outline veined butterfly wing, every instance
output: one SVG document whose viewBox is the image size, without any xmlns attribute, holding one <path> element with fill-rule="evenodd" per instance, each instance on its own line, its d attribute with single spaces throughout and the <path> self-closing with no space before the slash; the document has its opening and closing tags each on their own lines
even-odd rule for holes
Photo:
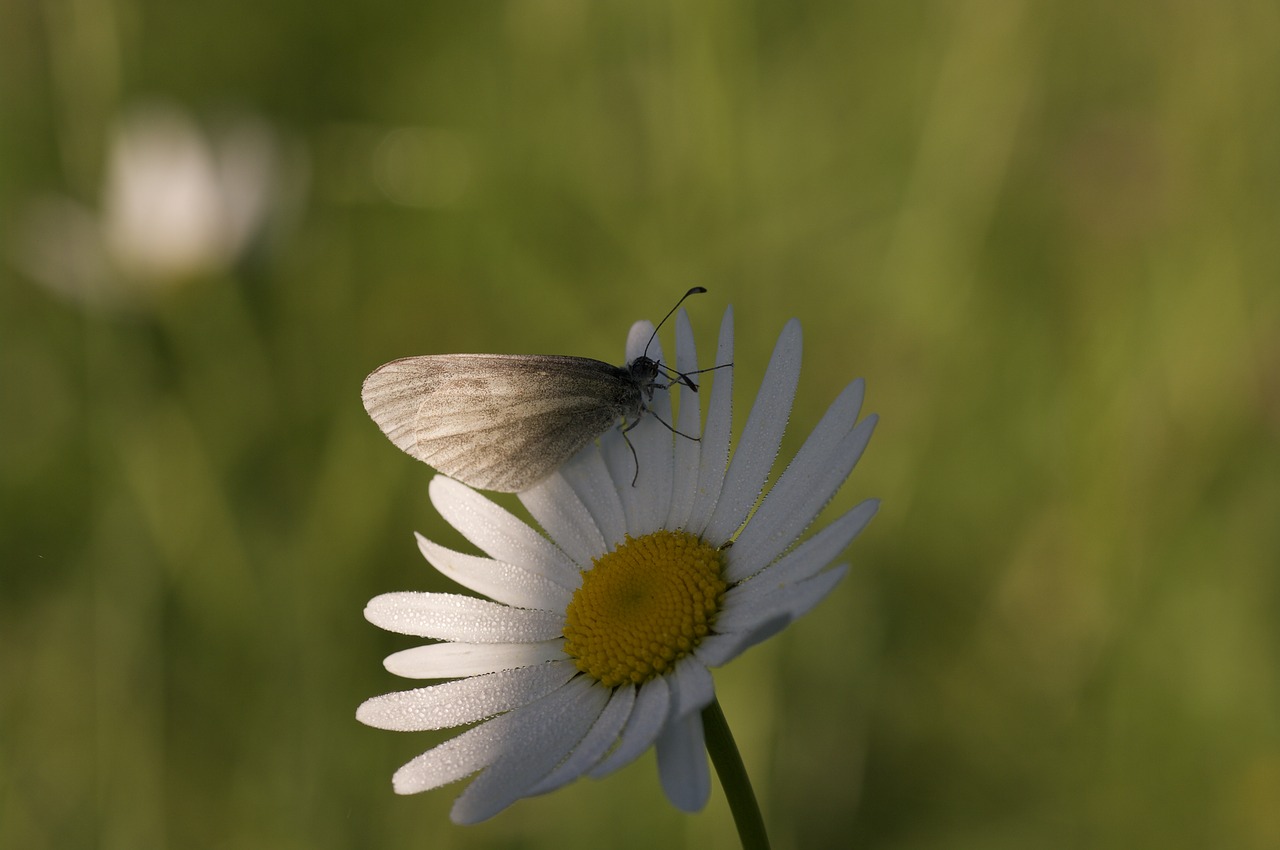
<svg viewBox="0 0 1280 850">
<path fill-rule="evenodd" d="M 478 489 L 508 492 L 523 490 L 548 475 L 620 419 L 635 421 L 643 412 L 656 382 L 657 363 L 642 357 L 623 368 L 589 358 L 553 355 L 462 354 L 408 357 L 389 362 L 368 375 L 361 395 L 367 412 L 397 447 L 445 474 Z"/>
</svg>

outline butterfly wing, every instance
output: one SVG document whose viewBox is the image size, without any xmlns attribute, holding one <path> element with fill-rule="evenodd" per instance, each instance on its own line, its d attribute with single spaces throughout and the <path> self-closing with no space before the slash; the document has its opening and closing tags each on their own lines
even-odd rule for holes
<svg viewBox="0 0 1280 850">
<path fill-rule="evenodd" d="M 506 492 L 522 490 L 554 471 L 579 450 L 622 417 L 637 417 L 642 410 L 640 386 L 627 369 L 591 359 L 578 357 L 472 354 L 409 357 L 393 361 L 375 370 L 364 382 L 362 396 L 367 412 L 397 447 L 446 474 L 476 488 Z"/>
</svg>

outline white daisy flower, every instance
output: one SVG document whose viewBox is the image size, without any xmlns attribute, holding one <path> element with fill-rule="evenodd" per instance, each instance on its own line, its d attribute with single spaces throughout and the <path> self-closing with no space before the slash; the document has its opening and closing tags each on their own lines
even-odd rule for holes
<svg viewBox="0 0 1280 850">
<path fill-rule="evenodd" d="M 672 804 L 687 812 L 702 809 L 711 792 L 701 711 L 715 702 L 711 671 L 777 632 L 821 601 L 849 570 L 846 564 L 827 568 L 876 513 L 878 500 L 864 501 L 798 545 L 799 538 L 846 480 L 870 438 L 877 417 L 858 419 L 864 383 L 857 379 L 842 392 L 761 502 L 799 381 L 801 328 L 794 319 L 782 331 L 736 450 L 730 455 L 732 369 L 716 371 L 703 430 L 700 396 L 684 390 L 674 423 L 667 393 L 658 393 L 650 414 L 628 433 L 637 460 L 614 428 L 548 478 L 518 495 L 541 532 L 461 483 L 439 475 L 429 485 L 433 506 L 488 558 L 455 552 L 418 536 L 420 551 L 436 569 L 488 600 L 448 593 L 404 592 L 376 596 L 365 609 L 366 619 L 383 629 L 438 641 L 390 655 L 387 670 L 403 677 L 453 681 L 372 698 L 356 711 L 359 721 L 385 730 L 416 731 L 478 724 L 403 765 L 392 778 L 396 793 L 421 793 L 478 773 L 454 803 L 451 818 L 462 825 L 488 819 L 522 797 L 548 792 L 583 775 L 602 778 L 655 746 L 661 783 Z M 698 369 L 689 319 L 682 311 L 677 319 L 677 371 Z M 732 362 L 733 326 L 731 308 L 722 323 L 716 363 Z M 653 325 L 637 322 L 628 338 L 628 361 L 641 353 Z M 701 434 L 700 441 L 673 434 L 658 419 L 685 435 Z"/>
</svg>

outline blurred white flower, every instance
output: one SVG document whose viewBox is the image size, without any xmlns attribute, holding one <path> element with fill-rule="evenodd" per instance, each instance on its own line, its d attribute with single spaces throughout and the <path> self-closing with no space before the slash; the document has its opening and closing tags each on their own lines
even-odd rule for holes
<svg viewBox="0 0 1280 850">
<path fill-rule="evenodd" d="M 79 301 L 93 303 L 124 299 L 137 290 L 162 289 L 189 279 L 226 272 L 256 244 L 276 218 L 296 204 L 305 179 L 305 160 L 294 150 L 287 151 L 278 134 L 261 119 L 243 116 L 204 133 L 189 113 L 173 105 L 150 103 L 125 109 L 111 134 L 98 213 L 68 198 L 50 196 L 28 203 L 16 248 L 18 266 L 54 291 Z"/>
<path fill-rule="evenodd" d="M 118 126 L 110 153 L 103 201 L 104 211 L 103 230 L 107 248 L 125 273 L 159 281 L 179 279 L 221 268 L 232 248 L 230 236 L 230 216 L 219 183 L 218 168 L 210 147 L 188 116 L 175 110 L 153 108 L 133 114 Z"/>
</svg>

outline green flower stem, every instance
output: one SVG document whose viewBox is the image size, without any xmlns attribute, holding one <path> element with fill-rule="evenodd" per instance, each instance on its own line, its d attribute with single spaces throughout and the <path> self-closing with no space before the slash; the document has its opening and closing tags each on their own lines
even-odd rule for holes
<svg viewBox="0 0 1280 850">
<path fill-rule="evenodd" d="M 701 712 L 705 732 L 706 746 L 729 804 L 739 835 L 743 850 L 769 850 L 770 846 L 762 816 L 743 762 L 717 698 Z"/>
</svg>

